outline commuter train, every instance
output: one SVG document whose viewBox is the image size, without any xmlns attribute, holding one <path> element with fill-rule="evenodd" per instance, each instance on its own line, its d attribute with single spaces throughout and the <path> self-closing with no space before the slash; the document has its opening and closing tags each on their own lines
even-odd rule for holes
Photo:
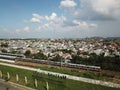
<svg viewBox="0 0 120 90">
<path fill-rule="evenodd" d="M 43 60 L 37 59 L 25 58 L 25 56 L 24 55 L 12 54 L 4 53 L 0 53 L 0 58 L 3 59 L 12 60 L 18 62 L 16 61 L 30 62 L 42 64 L 50 65 L 64 67 L 72 68 L 79 69 L 87 70 L 100 72 L 101 71 L 101 67 L 97 66 L 93 66 L 80 64 L 67 63 L 61 62 L 57 62 L 49 60 Z"/>
<path fill-rule="evenodd" d="M 4 59 L 11 60 L 15 61 L 17 57 L 18 58 L 25 58 L 25 56 L 21 54 L 22 55 L 17 54 L 5 53 L 0 53 L 0 59 Z"/>
<path fill-rule="evenodd" d="M 34 59 L 28 58 L 25 58 L 21 59 L 17 59 L 16 61 L 30 62 L 42 64 L 51 65 L 55 66 L 66 67 L 71 68 L 80 69 L 87 70 L 100 72 L 101 71 L 101 67 L 97 66 L 93 66 L 80 64 L 67 63 L 61 62 L 57 62 L 49 60 L 44 60 Z"/>
</svg>

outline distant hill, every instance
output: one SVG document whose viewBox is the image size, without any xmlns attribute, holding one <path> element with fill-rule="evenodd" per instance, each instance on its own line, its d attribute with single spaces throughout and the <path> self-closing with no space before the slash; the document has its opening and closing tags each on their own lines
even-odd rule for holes
<svg viewBox="0 0 120 90">
<path fill-rule="evenodd" d="M 120 37 L 107 37 L 107 39 L 120 39 Z"/>
</svg>

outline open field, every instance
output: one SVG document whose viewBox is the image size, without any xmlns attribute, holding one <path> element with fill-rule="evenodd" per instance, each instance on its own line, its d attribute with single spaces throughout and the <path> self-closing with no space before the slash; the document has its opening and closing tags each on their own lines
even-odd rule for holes
<svg viewBox="0 0 120 90">
<path fill-rule="evenodd" d="M 49 84 L 50 90 L 82 90 L 80 89 L 85 90 L 120 90 L 117 88 L 113 88 L 97 85 L 91 84 L 78 81 L 71 80 L 67 79 L 63 79 L 56 77 L 46 75 L 40 74 L 30 71 L 16 68 L 14 68 L 6 66 L 0 65 L 0 69 L 3 73 L 3 78 L 6 78 L 7 76 L 7 72 L 11 73 L 10 74 L 10 78 L 11 76 L 10 81 L 17 83 L 16 82 L 16 74 L 20 75 L 19 76 L 19 81 L 18 83 L 22 85 L 25 85 L 24 78 L 26 75 L 28 79 L 28 83 L 27 86 L 34 88 L 34 79 L 36 78 L 38 81 L 38 90 L 46 90 L 46 80 Z"/>
</svg>

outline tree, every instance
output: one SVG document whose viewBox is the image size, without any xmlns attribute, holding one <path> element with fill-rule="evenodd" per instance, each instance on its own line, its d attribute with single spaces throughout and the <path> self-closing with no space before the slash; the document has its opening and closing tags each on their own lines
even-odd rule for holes
<svg viewBox="0 0 120 90">
<path fill-rule="evenodd" d="M 72 57 L 71 62 L 77 64 L 84 63 L 84 59 L 78 55 L 72 55 Z"/>
<path fill-rule="evenodd" d="M 23 54 L 27 57 L 31 57 L 31 51 L 30 50 L 26 50 L 25 54 Z"/>
<path fill-rule="evenodd" d="M 49 58 L 40 51 L 38 53 L 33 55 L 35 59 L 44 59 L 45 60 Z"/>
<path fill-rule="evenodd" d="M 2 41 L 1 46 L 2 47 L 8 47 L 8 43 L 3 43 Z"/>
<path fill-rule="evenodd" d="M 64 59 L 58 54 L 59 55 L 57 55 L 53 58 L 52 59 L 53 61 L 57 61 L 62 62 L 60 61 Z"/>
<path fill-rule="evenodd" d="M 1 51 L 2 53 L 6 53 L 9 52 L 5 49 L 2 49 Z"/>
</svg>

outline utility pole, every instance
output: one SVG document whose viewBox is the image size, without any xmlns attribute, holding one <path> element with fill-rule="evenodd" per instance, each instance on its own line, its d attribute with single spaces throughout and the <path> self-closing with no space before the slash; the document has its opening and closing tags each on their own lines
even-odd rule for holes
<svg viewBox="0 0 120 90">
<path fill-rule="evenodd" d="M 62 57 L 61 59 L 61 69 L 62 67 Z"/>
</svg>

